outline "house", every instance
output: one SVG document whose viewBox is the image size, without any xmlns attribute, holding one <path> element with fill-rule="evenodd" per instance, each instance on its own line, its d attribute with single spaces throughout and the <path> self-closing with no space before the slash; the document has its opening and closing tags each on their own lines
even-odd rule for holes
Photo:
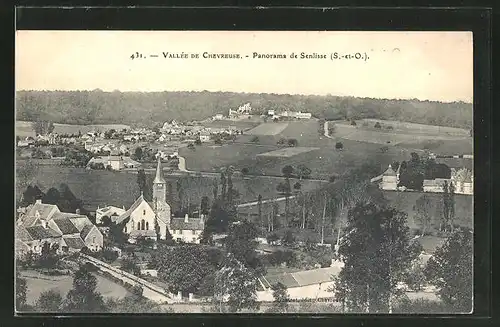
<svg viewBox="0 0 500 327">
<path fill-rule="evenodd" d="M 397 170 L 395 172 L 390 164 L 385 172 L 378 176 L 371 179 L 370 182 L 374 183 L 375 182 L 379 182 L 379 185 L 380 189 L 385 190 L 397 190 L 398 188 L 399 179 L 400 171 L 400 165 Z"/>
<path fill-rule="evenodd" d="M 213 116 L 213 120 L 221 120 L 223 119 L 223 115 L 221 114 L 215 114 L 217 115 Z"/>
<path fill-rule="evenodd" d="M 161 159 L 158 155 L 158 160 L 155 178 L 153 181 L 153 197 L 152 201 L 146 201 L 142 193 L 127 211 L 116 218 L 115 222 L 120 223 L 125 222 L 124 233 L 129 234 L 129 242 L 134 243 L 139 237 L 143 237 L 156 240 L 158 238 L 165 239 L 169 233 L 176 239 L 189 243 L 199 243 L 199 237 L 204 228 L 204 216 L 198 219 L 186 217 L 182 218 L 175 218 L 171 217 L 171 207 L 166 201 L 166 182 L 163 176 L 163 171 L 161 165 Z"/>
<path fill-rule="evenodd" d="M 310 113 L 304 113 L 299 111 L 299 112 L 294 113 L 294 117 L 298 119 L 310 119 L 312 118 L 312 114 Z"/>
<path fill-rule="evenodd" d="M 187 213 L 184 218 L 172 218 L 170 224 L 170 231 L 173 239 L 178 242 L 190 243 L 194 243 L 199 244 L 200 240 L 204 227 L 204 217 L 202 214 L 200 218 L 189 218 Z"/>
<path fill-rule="evenodd" d="M 209 142 L 210 140 L 210 134 L 206 133 L 200 133 L 199 138 L 200 141 L 203 142 Z"/>
<path fill-rule="evenodd" d="M 103 236 L 100 231 L 85 215 L 61 212 L 56 205 L 44 204 L 39 200 L 34 204 L 29 206 L 19 218 L 16 225 L 16 253 L 20 254 L 30 251 L 36 253 L 40 253 L 45 242 L 51 245 L 58 244 L 60 252 L 80 251 L 84 246 L 88 248 L 92 251 L 99 251 L 103 245 Z"/>
<path fill-rule="evenodd" d="M 437 178 L 432 180 L 424 179 L 423 184 L 423 191 L 425 192 L 440 193 L 444 192 L 445 188 L 452 186 L 454 188 L 453 193 L 460 194 L 473 195 L 473 181 L 474 179 L 472 171 L 466 168 L 457 169 L 455 168 L 451 168 L 451 179 Z"/>
<path fill-rule="evenodd" d="M 98 207 L 96 211 L 96 221 L 97 225 L 102 223 L 102 218 L 106 216 L 110 218 L 112 222 L 115 222 L 117 218 L 121 215 L 127 211 L 123 208 L 120 208 L 112 206 L 106 206 L 102 208 Z"/>
<path fill-rule="evenodd" d="M 268 110 L 267 115 L 270 116 L 275 116 L 275 110 Z"/>
<path fill-rule="evenodd" d="M 133 160 L 129 157 L 113 155 L 109 155 L 111 156 L 91 158 L 87 164 L 87 169 L 94 165 L 98 164 L 102 164 L 106 168 L 114 170 L 121 170 L 125 168 L 137 168 L 142 165 L 138 162 Z"/>
<path fill-rule="evenodd" d="M 338 275 L 342 269 L 342 265 L 332 263 L 331 267 L 302 271 L 291 273 L 286 273 L 263 276 L 258 279 L 258 288 L 257 295 L 258 301 L 274 301 L 271 287 L 276 283 L 280 282 L 286 286 L 290 299 L 295 300 L 301 300 L 325 298 L 330 298 L 334 296 L 334 293 L 329 290 L 334 287 L 333 277 Z"/>
</svg>

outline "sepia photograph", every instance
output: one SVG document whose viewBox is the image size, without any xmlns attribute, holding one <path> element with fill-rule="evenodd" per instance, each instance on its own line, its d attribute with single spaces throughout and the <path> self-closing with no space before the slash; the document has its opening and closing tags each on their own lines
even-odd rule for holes
<svg viewBox="0 0 500 327">
<path fill-rule="evenodd" d="M 18 30 L 15 34 L 15 242 L 15 314 L 129 313 L 280 314 L 312 313 L 345 314 L 470 314 L 473 310 L 474 173 L 473 160 L 473 33 L 464 31 L 202 31 Z"/>
</svg>

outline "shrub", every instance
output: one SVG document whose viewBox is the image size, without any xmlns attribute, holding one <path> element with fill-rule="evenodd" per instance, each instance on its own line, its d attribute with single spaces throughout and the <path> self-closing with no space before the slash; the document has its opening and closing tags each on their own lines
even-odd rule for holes
<svg viewBox="0 0 500 327">
<path fill-rule="evenodd" d="M 374 126 L 374 128 L 376 128 L 380 129 L 381 128 L 381 124 L 378 122 L 376 122 Z"/>
<path fill-rule="evenodd" d="M 343 143 L 341 142 L 337 142 L 335 146 L 336 149 L 338 150 L 342 150 L 343 148 Z"/>
</svg>

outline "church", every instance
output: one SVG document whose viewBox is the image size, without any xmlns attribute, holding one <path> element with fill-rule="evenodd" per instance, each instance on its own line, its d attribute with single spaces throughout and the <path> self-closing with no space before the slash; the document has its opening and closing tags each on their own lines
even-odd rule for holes
<svg viewBox="0 0 500 327">
<path fill-rule="evenodd" d="M 186 213 L 185 217 L 171 217 L 171 206 L 166 202 L 167 191 L 166 182 L 163 176 L 163 171 L 161 165 L 161 157 L 158 158 L 156 173 L 153 183 L 152 201 L 146 201 L 142 193 L 136 201 L 132 204 L 130 208 L 116 218 L 115 222 L 118 224 L 127 221 L 124 227 L 124 233 L 128 235 L 130 243 L 135 243 L 138 238 L 143 237 L 149 239 L 166 239 L 169 232 L 175 241 L 189 243 L 199 243 L 201 235 L 203 231 L 206 218 L 202 215 L 198 218 L 189 217 Z"/>
</svg>

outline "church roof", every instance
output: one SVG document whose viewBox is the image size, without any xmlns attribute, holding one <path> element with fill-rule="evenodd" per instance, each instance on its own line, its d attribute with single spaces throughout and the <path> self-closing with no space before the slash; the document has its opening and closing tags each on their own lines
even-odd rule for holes
<svg viewBox="0 0 500 327">
<path fill-rule="evenodd" d="M 389 165 L 388 169 L 381 175 L 386 176 L 397 176 L 396 172 L 393 170 L 391 165 Z"/>
<path fill-rule="evenodd" d="M 138 208 L 141 203 L 146 202 L 151 208 L 151 206 L 144 198 L 143 194 L 141 194 L 127 211 L 126 211 L 117 218 L 115 222 L 118 224 L 122 222 L 130 216 L 134 210 Z"/>
<path fill-rule="evenodd" d="M 162 157 L 158 156 L 158 161 L 157 166 L 155 179 L 154 179 L 153 183 L 165 183 L 165 180 L 163 176 L 163 172 L 161 164 L 161 158 Z"/>
</svg>

